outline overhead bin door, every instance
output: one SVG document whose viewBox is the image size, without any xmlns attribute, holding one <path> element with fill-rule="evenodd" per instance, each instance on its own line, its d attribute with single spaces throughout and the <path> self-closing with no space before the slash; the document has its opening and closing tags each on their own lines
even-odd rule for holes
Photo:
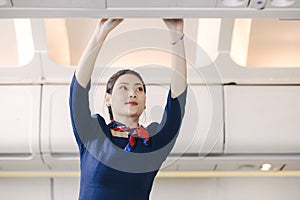
<svg viewBox="0 0 300 200">
<path fill-rule="evenodd" d="M 36 169 L 36 167 L 42 165 L 39 155 L 39 126 L 40 104 L 40 86 L 24 85 L 0 85 L 0 108 L 1 112 L 0 117 L 1 126 L 0 137 L 0 169 L 8 170 L 18 169 L 22 170 L 31 169 Z"/>
<path fill-rule="evenodd" d="M 265 153 L 300 153 L 300 125 L 299 121 L 300 111 L 300 86 L 225 86 L 225 153 L 256 153 L 260 154 Z"/>
<path fill-rule="evenodd" d="M 69 112 L 69 85 L 43 85 L 43 92 L 42 98 L 43 104 L 42 103 L 41 131 L 41 149 L 43 157 L 46 163 L 53 169 L 78 169 L 79 158 L 78 155 L 78 150 L 75 139 L 73 135 L 70 117 Z"/>
<path fill-rule="evenodd" d="M 39 104 L 40 86 L 31 86 L 21 85 L 17 86 L 9 85 L 11 86 L 5 85 L 7 86 L 2 85 L 0 88 L 0 96 L 1 94 L 0 102 L 1 112 L 0 119 L 1 123 L 0 142 L 0 153 L 8 155 L 11 154 L 17 154 L 30 156 L 33 152 L 33 151 L 38 149 L 39 121 Z"/>
<path fill-rule="evenodd" d="M 157 0 L 150 1 L 146 0 L 106 0 L 108 9 L 109 8 L 159 8 L 180 7 L 202 7 L 206 8 L 215 7 L 217 3 L 217 0 L 206 0 L 202 1 L 196 0 Z"/>
<path fill-rule="evenodd" d="M 46 0 L 12 0 L 14 7 L 29 7 L 54 8 L 105 8 L 105 0 L 84 0 L 86 1 L 78 0 L 71 0 L 73 1 L 65 0 L 54 0 L 50 1 Z"/>
</svg>

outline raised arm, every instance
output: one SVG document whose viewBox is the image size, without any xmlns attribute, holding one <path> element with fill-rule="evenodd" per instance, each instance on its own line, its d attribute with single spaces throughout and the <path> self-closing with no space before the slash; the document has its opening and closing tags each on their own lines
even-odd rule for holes
<svg viewBox="0 0 300 200">
<path fill-rule="evenodd" d="M 91 38 L 88 43 L 81 57 L 78 65 L 76 71 L 75 75 L 78 82 L 82 87 L 86 88 L 86 87 L 91 79 L 92 74 L 96 60 L 103 43 L 105 39 L 109 33 L 111 31 L 119 24 L 124 20 L 122 19 L 101 19 L 98 23 Z"/>
<path fill-rule="evenodd" d="M 172 46 L 171 50 L 172 55 L 171 68 L 172 66 L 171 85 L 171 97 L 174 98 L 178 97 L 183 92 L 186 90 L 187 84 L 187 69 L 184 42 L 183 24 L 184 25 L 183 19 L 163 19 L 164 22 L 168 28 L 170 33 L 170 40 L 171 38 L 170 45 Z"/>
</svg>

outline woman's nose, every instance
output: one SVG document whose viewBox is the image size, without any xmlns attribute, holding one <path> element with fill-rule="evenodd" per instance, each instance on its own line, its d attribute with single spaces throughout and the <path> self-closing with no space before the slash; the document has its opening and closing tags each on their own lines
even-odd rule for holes
<svg viewBox="0 0 300 200">
<path fill-rule="evenodd" d="M 136 98 L 137 97 L 136 92 L 137 91 L 131 90 L 130 89 L 129 97 L 132 98 Z"/>
</svg>

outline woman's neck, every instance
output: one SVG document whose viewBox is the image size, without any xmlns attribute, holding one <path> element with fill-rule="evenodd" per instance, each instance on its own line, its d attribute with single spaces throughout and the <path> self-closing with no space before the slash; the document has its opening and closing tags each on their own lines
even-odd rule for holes
<svg viewBox="0 0 300 200">
<path fill-rule="evenodd" d="M 134 128 L 138 127 L 139 122 L 139 118 L 133 117 L 117 117 L 117 115 L 115 119 L 114 117 L 114 120 L 126 125 L 127 127 Z"/>
</svg>

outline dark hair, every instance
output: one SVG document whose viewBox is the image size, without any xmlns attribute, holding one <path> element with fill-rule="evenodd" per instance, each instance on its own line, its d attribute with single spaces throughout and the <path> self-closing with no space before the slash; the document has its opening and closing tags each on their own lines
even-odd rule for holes
<svg viewBox="0 0 300 200">
<path fill-rule="evenodd" d="M 144 92 L 146 93 L 146 89 L 145 84 L 140 74 L 137 72 L 133 70 L 127 69 L 122 69 L 124 70 L 120 70 L 113 74 L 109 79 L 106 85 L 106 93 L 111 94 L 113 94 L 112 93 L 115 83 L 119 77 L 126 74 L 130 74 L 134 75 L 138 78 L 139 78 L 143 85 Z M 111 106 L 108 106 L 108 109 L 111 121 L 113 119 L 113 115 L 112 111 Z"/>
<path fill-rule="evenodd" d="M 130 74 L 134 75 L 138 78 L 139 78 L 143 85 L 144 92 L 146 93 L 146 89 L 145 84 L 140 74 L 137 72 L 133 70 L 128 69 L 125 69 L 121 70 L 112 75 L 108 81 L 106 85 L 106 92 L 110 94 L 112 93 L 113 88 L 115 84 L 115 83 L 119 77 L 126 74 Z"/>
</svg>

